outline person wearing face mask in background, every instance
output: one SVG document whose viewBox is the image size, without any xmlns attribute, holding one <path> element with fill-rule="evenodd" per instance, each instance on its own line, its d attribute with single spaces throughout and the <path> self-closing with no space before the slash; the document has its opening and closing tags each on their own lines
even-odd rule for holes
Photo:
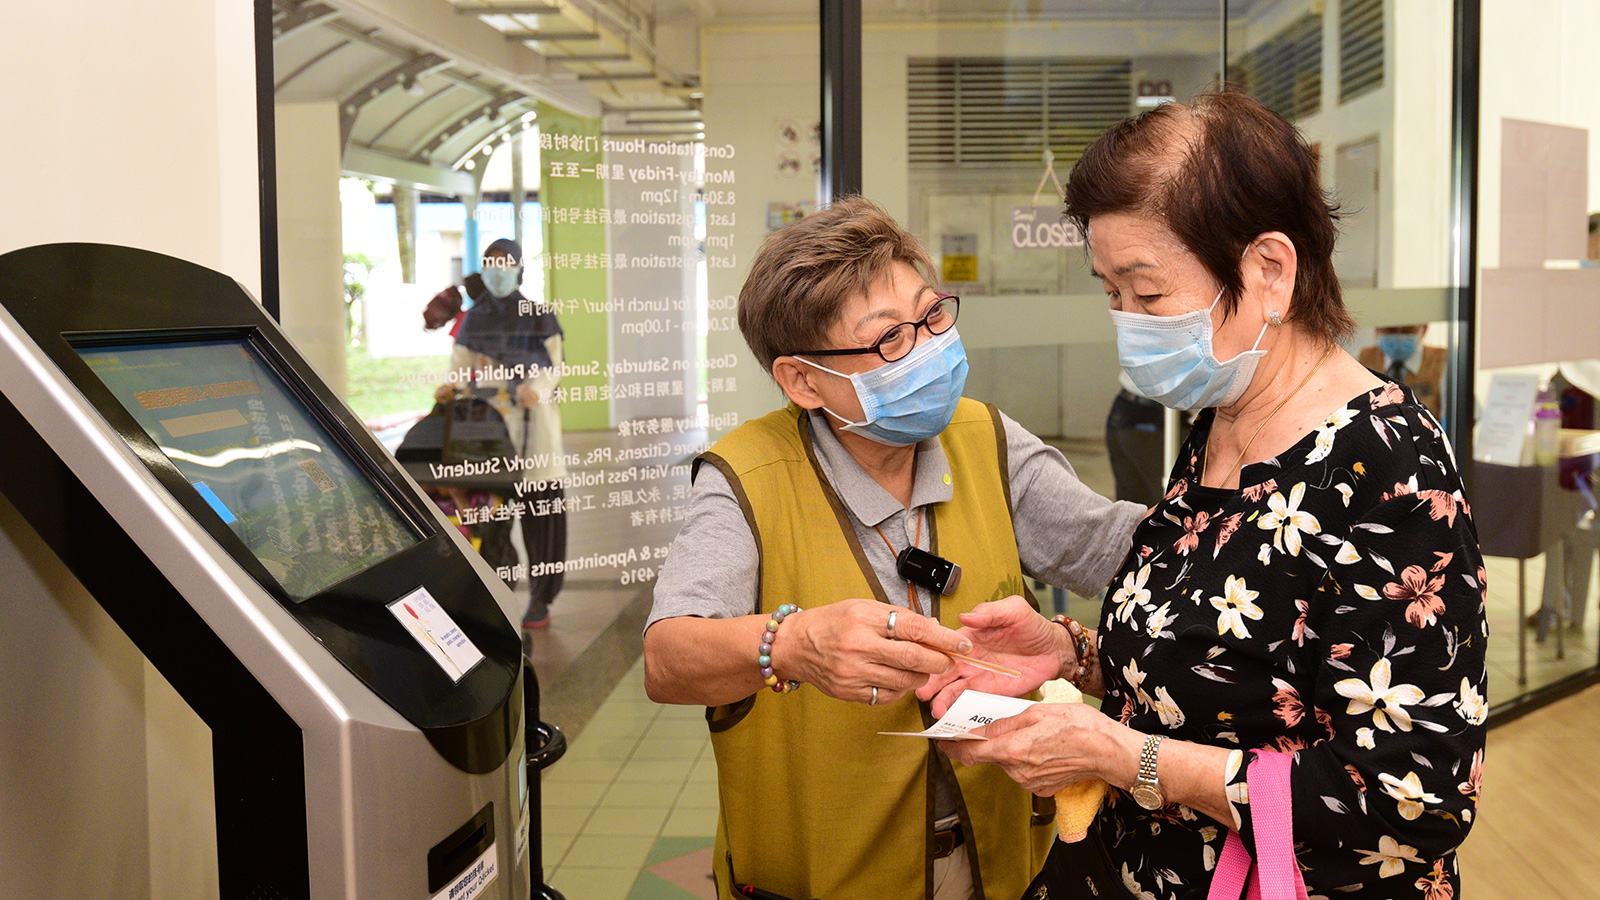
<svg viewBox="0 0 1600 900">
<path fill-rule="evenodd" d="M 940 715 L 965 688 L 1016 694 L 1057 676 L 1075 680 L 1102 704 L 1040 704 L 976 731 L 988 740 L 940 744 L 952 758 L 969 765 L 993 763 L 1042 796 L 1092 778 L 1112 786 L 1095 827 L 1129 897 L 1241 897 L 1244 872 L 1280 839 L 1283 898 L 1297 877 L 1312 897 L 1461 896 L 1455 852 L 1474 822 L 1486 740 L 1485 578 L 1479 541 L 1451 450 L 1436 419 L 1406 387 L 1367 370 L 1338 344 L 1353 329 L 1332 264 L 1337 214 L 1320 187 L 1317 156 L 1292 125 L 1244 94 L 1226 92 L 1156 108 L 1115 125 L 1086 150 L 1067 181 L 1065 212 L 1086 233 L 1095 273 L 1105 283 L 1122 366 L 1142 394 L 1175 409 L 1201 409 L 1177 457 L 1165 496 L 1140 525 L 1104 606 L 1088 666 L 1068 669 L 1068 636 L 1015 599 L 985 605 L 964 618 L 962 631 L 982 655 L 1030 674 L 1009 681 L 981 671 L 936 674 L 919 691 Z"/>
<path fill-rule="evenodd" d="M 520 475 L 533 485 L 516 498 L 521 503 L 520 528 L 527 558 L 529 600 L 522 622 L 524 628 L 542 628 L 549 624 L 549 607 L 562 587 L 563 573 L 549 571 L 551 564 L 565 559 L 567 527 L 563 488 L 549 483 L 566 475 L 559 410 L 553 398 L 562 359 L 562 329 L 554 314 L 541 302 L 531 302 L 519 291 L 524 265 L 522 247 L 511 239 L 492 241 L 483 255 L 481 272 L 464 279 L 471 302 L 455 329 L 450 367 L 453 372 L 471 371 L 475 377 L 465 385 L 445 383 L 436 392 L 437 401 L 447 404 L 465 390 L 486 398 L 503 417 L 518 455 L 528 462 Z M 454 319 L 463 302 L 458 289 L 453 286 L 434 297 L 424 315 L 427 328 L 441 327 Z"/>
<path fill-rule="evenodd" d="M 898 900 L 1019 896 L 1040 865 L 1053 828 L 1031 797 L 997 770 L 954 767 L 924 741 L 878 735 L 882 731 L 921 731 L 928 709 L 910 691 L 953 663 L 942 651 L 960 649 L 955 616 L 981 602 L 1024 593 L 1023 574 L 1090 594 L 1098 592 L 1125 553 L 1145 506 L 1110 501 L 1085 488 L 1063 456 L 991 406 L 961 397 L 968 367 L 957 326 L 962 301 L 937 290 L 927 249 L 872 202 L 853 196 L 770 235 L 755 258 L 736 307 L 743 337 L 790 401 L 784 408 L 739 426 L 697 459 L 686 519 L 661 570 L 644 638 L 647 692 L 657 702 L 707 706 L 722 801 L 713 867 L 720 899 L 747 883 L 778 897 Z M 934 557 L 959 567 L 959 578 L 926 577 Z"/>
<path fill-rule="evenodd" d="M 1427 329 L 1426 324 L 1375 328 L 1377 344 L 1362 349 L 1358 356 L 1360 364 L 1394 382 L 1407 385 L 1436 418 L 1441 417 L 1442 385 L 1447 352 L 1444 348 L 1424 345 L 1422 341 Z"/>
</svg>

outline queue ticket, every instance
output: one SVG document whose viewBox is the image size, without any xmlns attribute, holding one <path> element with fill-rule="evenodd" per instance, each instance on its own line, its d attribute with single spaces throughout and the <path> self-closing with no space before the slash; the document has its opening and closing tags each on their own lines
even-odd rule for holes
<svg viewBox="0 0 1600 900">
<path fill-rule="evenodd" d="M 968 690 L 960 695 L 943 716 L 929 728 L 921 732 L 879 732 L 886 735 L 928 738 L 942 740 L 982 740 L 986 738 L 969 734 L 972 730 L 1002 718 L 1013 716 L 1033 705 L 1036 701 Z"/>
</svg>

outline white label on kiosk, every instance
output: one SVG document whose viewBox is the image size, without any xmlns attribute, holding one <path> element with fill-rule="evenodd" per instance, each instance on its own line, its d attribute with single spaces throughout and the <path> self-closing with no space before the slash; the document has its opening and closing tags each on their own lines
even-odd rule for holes
<svg viewBox="0 0 1600 900">
<path fill-rule="evenodd" d="M 515 848 L 514 859 L 519 862 L 524 858 L 528 850 L 531 819 L 529 806 L 525 802 L 522 807 L 515 837 Z"/>
<path fill-rule="evenodd" d="M 437 893 L 433 895 L 432 900 L 474 900 L 497 876 L 496 851 L 496 843 L 491 843 L 484 853 L 461 874 Z"/>
<path fill-rule="evenodd" d="M 459 682 L 484 656 L 465 635 L 447 613 L 424 588 L 419 588 L 387 606 L 390 611 L 454 682 Z"/>
</svg>

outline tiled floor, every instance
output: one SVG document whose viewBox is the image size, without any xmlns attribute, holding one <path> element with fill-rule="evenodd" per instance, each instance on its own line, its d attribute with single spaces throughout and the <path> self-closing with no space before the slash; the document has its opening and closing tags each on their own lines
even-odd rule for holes
<svg viewBox="0 0 1600 900">
<path fill-rule="evenodd" d="M 685 900 L 710 896 L 709 865 L 717 811 L 716 773 L 702 707 L 658 706 L 644 696 L 642 658 L 612 691 L 560 761 L 543 778 L 545 880 L 571 900 Z"/>
</svg>

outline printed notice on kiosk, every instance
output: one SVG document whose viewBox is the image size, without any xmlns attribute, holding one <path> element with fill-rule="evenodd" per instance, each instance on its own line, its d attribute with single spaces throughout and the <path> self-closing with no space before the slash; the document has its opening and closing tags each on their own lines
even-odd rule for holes
<svg viewBox="0 0 1600 900">
<path fill-rule="evenodd" d="M 388 609 L 452 680 L 457 682 L 479 662 L 483 659 L 483 655 L 464 634 L 448 614 L 425 589 L 421 587 L 388 605 Z"/>
<path fill-rule="evenodd" d="M 488 849 L 471 865 L 443 889 L 433 895 L 432 900 L 475 900 L 497 876 L 496 845 L 491 843 Z"/>
</svg>

